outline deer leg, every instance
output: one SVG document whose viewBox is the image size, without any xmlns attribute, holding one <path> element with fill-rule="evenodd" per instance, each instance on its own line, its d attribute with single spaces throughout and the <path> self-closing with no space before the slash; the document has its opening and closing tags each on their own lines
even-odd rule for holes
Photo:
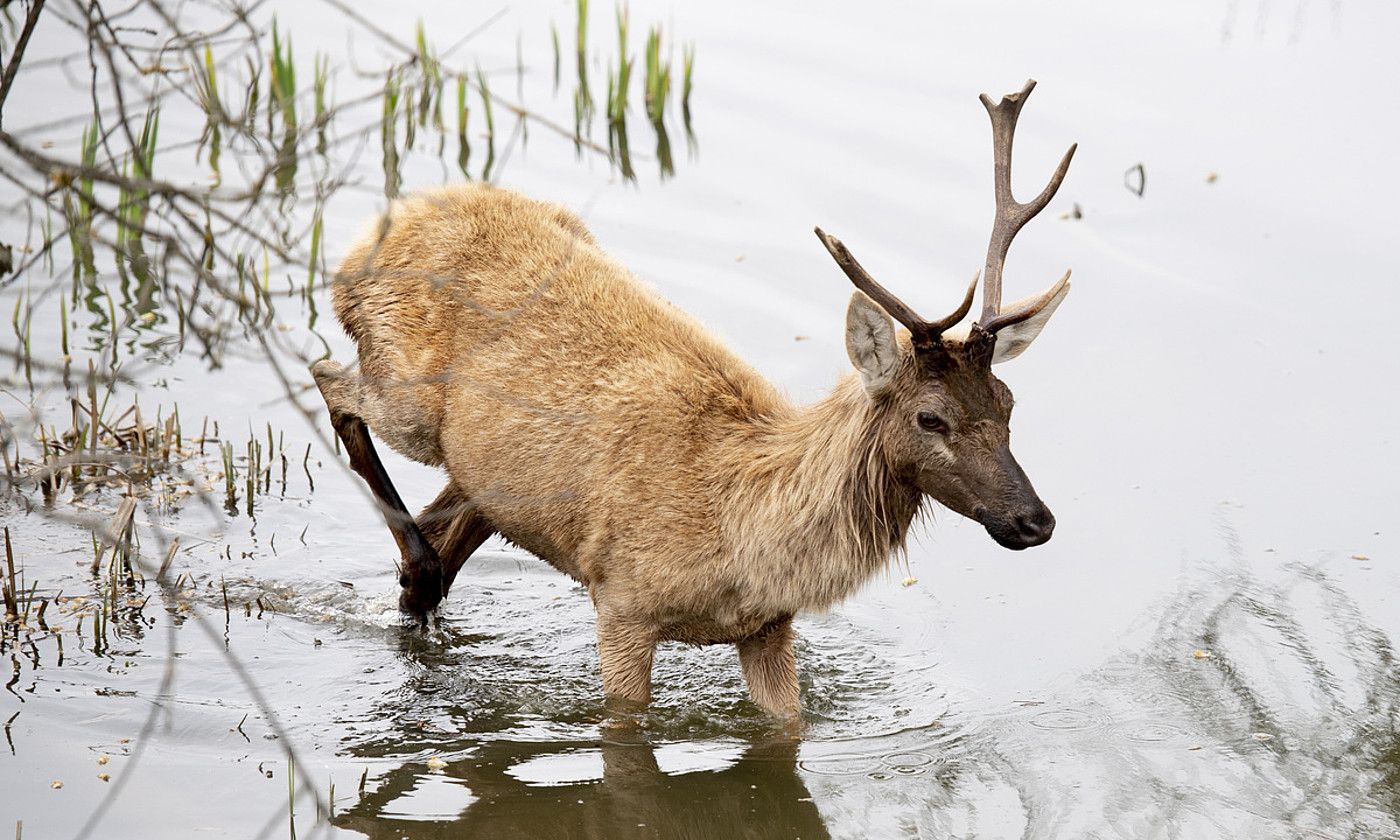
<svg viewBox="0 0 1400 840">
<path fill-rule="evenodd" d="M 785 718 L 796 718 L 800 712 L 799 688 L 793 647 L 792 616 L 786 616 L 765 626 L 752 636 L 736 644 L 743 673 L 753 700 L 773 715 Z"/>
<path fill-rule="evenodd" d="M 598 643 L 604 693 L 607 701 L 621 704 L 622 708 L 645 705 L 650 699 L 652 666 L 657 639 L 654 627 L 650 623 L 624 619 L 600 607 L 597 621 Z"/>
<path fill-rule="evenodd" d="M 425 537 L 436 552 L 442 564 L 442 591 L 446 594 L 462 566 L 475 550 L 496 531 L 480 513 L 470 499 L 455 482 L 449 482 L 434 501 L 419 514 L 417 521 Z"/>
<path fill-rule="evenodd" d="M 313 366 L 312 373 L 330 410 L 331 423 L 349 456 L 351 468 L 366 481 L 401 552 L 400 584 L 403 589 L 400 596 L 400 608 L 421 619 L 441 601 L 445 591 L 442 565 L 437 553 L 417 525 L 393 485 L 378 456 L 363 419 L 353 412 L 359 402 L 358 383 L 335 362 L 323 361 Z"/>
</svg>

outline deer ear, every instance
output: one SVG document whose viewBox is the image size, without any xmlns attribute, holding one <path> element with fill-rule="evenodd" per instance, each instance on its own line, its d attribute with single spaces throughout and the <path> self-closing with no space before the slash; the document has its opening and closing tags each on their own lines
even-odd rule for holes
<svg viewBox="0 0 1400 840">
<path fill-rule="evenodd" d="M 852 363 L 859 372 L 866 391 L 872 397 L 879 397 L 889 389 L 893 382 L 900 358 L 900 350 L 895 335 L 893 322 L 889 315 L 861 291 L 852 294 L 848 308 L 846 323 L 846 347 Z"/>
<path fill-rule="evenodd" d="M 1067 281 L 1061 287 L 1034 315 L 1020 322 L 1007 325 L 996 332 L 996 340 L 991 363 L 996 364 L 1015 358 L 1025 351 L 1039 334 L 1069 291 L 1070 285 Z M 1004 308 L 1008 311 L 1012 311 L 1031 302 L 1031 297 Z"/>
</svg>

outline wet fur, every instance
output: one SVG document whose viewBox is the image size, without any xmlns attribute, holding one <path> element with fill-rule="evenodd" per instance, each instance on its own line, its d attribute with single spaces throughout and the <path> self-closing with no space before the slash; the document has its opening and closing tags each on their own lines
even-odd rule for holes
<svg viewBox="0 0 1400 840">
<path fill-rule="evenodd" d="M 774 711 L 794 713 L 797 701 L 789 620 L 799 610 L 826 608 L 851 594 L 901 550 L 922 498 L 915 475 L 890 460 L 886 429 L 904 420 L 884 417 L 900 399 L 872 400 L 855 376 L 847 376 L 824 401 L 796 407 L 715 337 L 604 254 L 572 212 L 487 186 L 465 184 L 401 200 L 345 255 L 332 294 L 336 313 L 359 347 L 359 374 L 322 362 L 315 375 L 333 410 L 353 411 L 388 445 L 416 461 L 447 468 L 451 484 L 422 517 L 424 531 L 451 572 L 494 530 L 586 585 L 597 608 L 605 690 L 638 701 L 648 698 L 651 651 L 657 641 L 737 643 L 754 698 Z M 905 339 L 894 388 L 915 389 L 919 377 Z"/>
</svg>

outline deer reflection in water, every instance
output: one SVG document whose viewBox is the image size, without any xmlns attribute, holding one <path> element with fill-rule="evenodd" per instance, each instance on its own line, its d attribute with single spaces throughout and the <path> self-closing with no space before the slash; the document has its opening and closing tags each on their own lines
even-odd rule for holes
<svg viewBox="0 0 1400 840">
<path fill-rule="evenodd" d="M 1041 702 L 998 713 L 948 715 L 942 730 L 915 730 L 838 744 L 814 742 L 755 742 L 719 770 L 668 774 L 658 766 L 656 749 L 641 740 L 602 743 L 486 741 L 444 770 L 442 777 L 471 791 L 459 813 L 411 825 L 413 837 L 728 838 L 910 837 L 1364 838 L 1400 836 L 1400 677 L 1389 637 L 1332 578 L 1319 568 L 1295 567 L 1276 583 L 1242 571 L 1194 581 L 1166 602 L 1146 645 L 1037 697 Z M 419 763 L 395 770 L 336 823 L 375 837 L 402 837 L 407 823 L 392 817 L 393 805 L 423 781 L 426 770 Z M 594 778 L 555 786 L 533 786 L 521 769 L 537 759 L 586 757 L 602 764 Z M 915 772 L 890 759 L 919 753 L 935 762 Z"/>
<path fill-rule="evenodd" d="M 579 743 L 484 743 L 473 754 L 444 768 L 445 777 L 462 783 L 474 798 L 459 816 L 430 821 L 418 815 L 412 823 L 383 816 L 395 801 L 408 794 L 423 778 L 423 765 L 409 765 L 395 772 L 334 822 L 340 827 L 363 832 L 371 838 L 402 838 L 409 827 L 414 838 L 596 838 L 600 840 L 626 840 L 646 838 L 826 838 L 830 836 L 808 791 L 796 771 L 797 742 L 777 741 L 750 746 L 740 759 L 719 770 L 670 774 L 659 768 L 655 748 L 644 741 L 604 740 L 599 746 L 602 777 L 549 786 L 530 785 L 514 774 L 531 760 L 560 756 L 579 756 Z"/>
</svg>

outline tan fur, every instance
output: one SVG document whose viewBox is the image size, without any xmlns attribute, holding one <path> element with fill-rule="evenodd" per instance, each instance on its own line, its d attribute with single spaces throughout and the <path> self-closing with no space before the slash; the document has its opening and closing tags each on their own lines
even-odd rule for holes
<svg viewBox="0 0 1400 840">
<path fill-rule="evenodd" d="M 346 254 L 332 295 L 337 315 L 360 348 L 358 377 L 324 362 L 315 371 L 331 409 L 360 416 L 387 444 L 412 459 L 446 468 L 452 483 L 425 514 L 423 528 L 451 574 L 492 529 L 586 585 L 597 609 L 604 687 L 609 695 L 643 702 L 649 697 L 652 650 L 659 640 L 737 644 L 754 699 L 775 712 L 792 714 L 798 706 L 789 621 L 800 610 L 826 608 L 851 594 L 900 550 L 920 504 L 929 459 L 911 450 L 908 409 L 941 395 L 928 390 L 904 336 L 889 398 L 872 399 L 855 376 L 846 376 L 829 397 L 809 407 L 796 407 L 718 340 L 607 256 L 570 211 L 487 186 L 465 184 L 401 200 Z"/>
</svg>

